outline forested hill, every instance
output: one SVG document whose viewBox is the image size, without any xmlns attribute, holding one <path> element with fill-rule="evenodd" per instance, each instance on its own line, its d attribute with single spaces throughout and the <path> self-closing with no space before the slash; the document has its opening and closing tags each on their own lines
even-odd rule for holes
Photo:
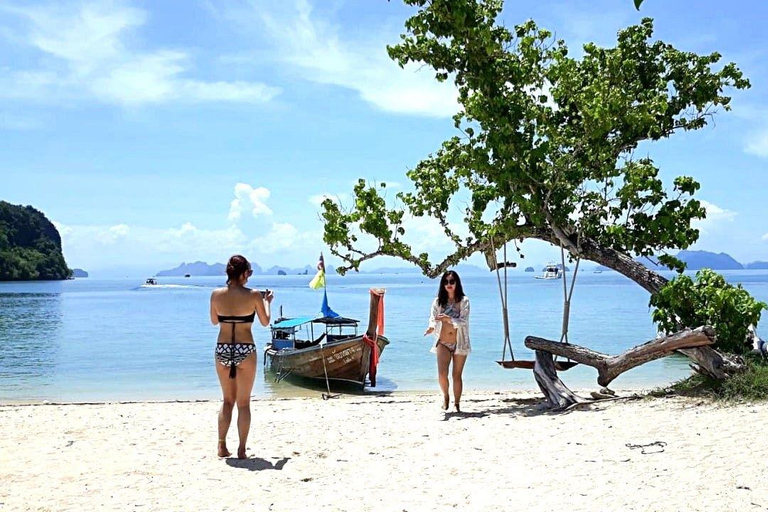
<svg viewBox="0 0 768 512">
<path fill-rule="evenodd" d="M 47 219 L 43 213 L 30 206 L 13 205 L 5 201 L 0 201 L 0 281 L 19 280 L 61 280 L 71 276 L 71 271 L 68 267 L 62 253 L 60 236 L 55 226 Z"/>
</svg>

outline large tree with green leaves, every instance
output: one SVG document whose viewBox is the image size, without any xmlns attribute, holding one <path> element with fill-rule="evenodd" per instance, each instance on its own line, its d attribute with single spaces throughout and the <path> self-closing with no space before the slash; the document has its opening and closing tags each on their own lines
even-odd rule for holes
<svg viewBox="0 0 768 512">
<path fill-rule="evenodd" d="M 359 181 L 349 210 L 327 199 L 323 204 L 324 240 L 343 261 L 342 271 L 358 267 L 362 261 L 381 255 L 395 256 L 418 265 L 426 275 L 434 276 L 474 253 L 484 253 L 491 267 L 496 263 L 494 250 L 506 242 L 535 238 L 563 247 L 574 257 L 584 258 L 617 270 L 655 294 L 667 279 L 632 259 L 631 255 L 659 255 L 669 265 L 677 262 L 665 252 L 689 247 L 699 236 L 691 221 L 705 217 L 705 209 L 693 197 L 700 184 L 692 177 L 681 175 L 665 186 L 652 159 L 634 154 L 639 144 L 706 126 L 717 110 L 730 110 L 727 89 L 750 87 L 735 64 L 719 65 L 720 54 L 698 55 L 653 39 L 653 22 L 649 19 L 620 31 L 613 49 L 586 43 L 580 56 L 571 56 L 565 43 L 530 20 L 510 29 L 498 22 L 502 0 L 403 0 L 419 9 L 407 22 L 400 43 L 387 49 L 400 66 L 415 62 L 433 68 L 436 80 L 454 82 L 461 107 L 453 120 L 458 133 L 407 173 L 415 191 L 398 194 L 396 203 L 388 203 L 380 188 Z M 455 248 L 441 261 L 432 263 L 427 254 L 416 254 L 405 240 L 405 216 L 437 218 Z M 449 208 L 458 197 L 466 201 L 462 216 L 467 231 L 461 234 L 448 223 Z"/>
<path fill-rule="evenodd" d="M 72 275 L 72 271 L 68 268 L 62 252 L 61 238 L 55 226 L 43 213 L 30 206 L 13 205 L 4 201 L 0 201 L 0 281 L 33 280 L 55 280 L 66 279 Z"/>
</svg>

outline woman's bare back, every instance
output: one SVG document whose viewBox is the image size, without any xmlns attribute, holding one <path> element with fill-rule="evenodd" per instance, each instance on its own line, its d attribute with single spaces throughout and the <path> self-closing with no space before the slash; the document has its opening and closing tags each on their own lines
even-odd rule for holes
<svg viewBox="0 0 768 512">
<path fill-rule="evenodd" d="M 257 301 L 262 302 L 261 293 L 252 289 L 238 286 L 218 289 L 212 293 L 211 302 L 211 316 L 227 316 L 246 317 L 258 312 Z M 222 343 L 229 343 L 232 339 L 232 329 L 234 329 L 235 340 L 240 343 L 253 343 L 252 322 L 236 323 L 219 323 L 217 317 L 216 322 L 220 327 L 217 342 Z"/>
</svg>

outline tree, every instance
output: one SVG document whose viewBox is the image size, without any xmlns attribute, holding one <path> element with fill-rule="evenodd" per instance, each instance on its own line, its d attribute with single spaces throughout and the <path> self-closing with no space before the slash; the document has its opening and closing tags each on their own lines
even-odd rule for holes
<svg viewBox="0 0 768 512">
<path fill-rule="evenodd" d="M 354 189 L 354 203 L 349 211 L 330 200 L 323 202 L 324 240 L 343 262 L 340 272 L 358 268 L 361 262 L 380 255 L 396 256 L 419 266 L 426 275 L 434 277 L 474 253 L 483 252 L 491 268 L 496 265 L 495 248 L 506 242 L 533 238 L 563 246 L 571 256 L 585 258 L 620 272 L 655 294 L 668 280 L 632 259 L 631 254 L 648 256 L 661 253 L 661 262 L 681 269 L 682 264 L 664 252 L 688 247 L 699 238 L 690 221 L 703 218 L 706 212 L 693 196 L 700 186 L 691 176 L 676 177 L 666 188 L 652 159 L 633 155 L 638 144 L 705 127 L 717 110 L 729 110 L 730 97 L 723 90 L 749 88 L 749 82 L 732 62 L 716 69 L 720 54 L 701 55 L 681 51 L 666 43 L 652 40 L 654 23 L 649 19 L 620 31 L 614 49 L 585 44 L 582 58 L 570 57 L 566 44 L 530 20 L 510 30 L 496 22 L 502 7 L 502 0 L 403 0 L 420 10 L 406 22 L 400 44 L 388 48 L 390 56 L 402 66 L 412 62 L 431 66 L 438 81 L 452 80 L 458 90 L 461 109 L 453 118 L 458 133 L 407 173 L 416 191 L 397 195 L 398 204 L 388 204 L 380 189 L 360 181 Z M 437 218 L 455 249 L 440 262 L 430 263 L 428 254 L 415 254 L 405 240 L 404 216 Z M 448 223 L 448 209 L 457 198 L 467 198 L 463 219 L 469 234 L 461 236 Z M 376 247 L 368 251 L 360 235 L 369 235 Z"/>
</svg>

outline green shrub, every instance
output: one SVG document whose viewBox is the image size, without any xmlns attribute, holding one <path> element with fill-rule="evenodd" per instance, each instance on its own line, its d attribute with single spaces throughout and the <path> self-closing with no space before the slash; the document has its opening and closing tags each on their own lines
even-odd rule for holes
<svg viewBox="0 0 768 512">
<path fill-rule="evenodd" d="M 652 396 L 661 396 L 673 393 L 685 396 L 706 397 L 728 401 L 741 400 L 768 400 L 768 363 L 765 359 L 747 355 L 745 363 L 745 370 L 726 379 L 722 380 L 715 379 L 696 374 L 674 384 L 669 388 L 652 392 Z"/>
<path fill-rule="evenodd" d="M 651 296 L 650 306 L 654 308 L 652 318 L 660 330 L 668 334 L 686 327 L 694 328 L 703 325 L 711 325 L 715 329 L 717 337 L 717 348 L 722 351 L 738 354 L 747 353 L 751 348 L 745 342 L 748 326 L 758 324 L 763 309 L 768 307 L 766 303 L 757 301 L 740 285 L 734 286 L 726 282 L 723 276 L 709 269 L 704 269 L 696 272 L 695 281 L 686 275 L 678 275 L 667 283 L 658 293 Z"/>
</svg>

